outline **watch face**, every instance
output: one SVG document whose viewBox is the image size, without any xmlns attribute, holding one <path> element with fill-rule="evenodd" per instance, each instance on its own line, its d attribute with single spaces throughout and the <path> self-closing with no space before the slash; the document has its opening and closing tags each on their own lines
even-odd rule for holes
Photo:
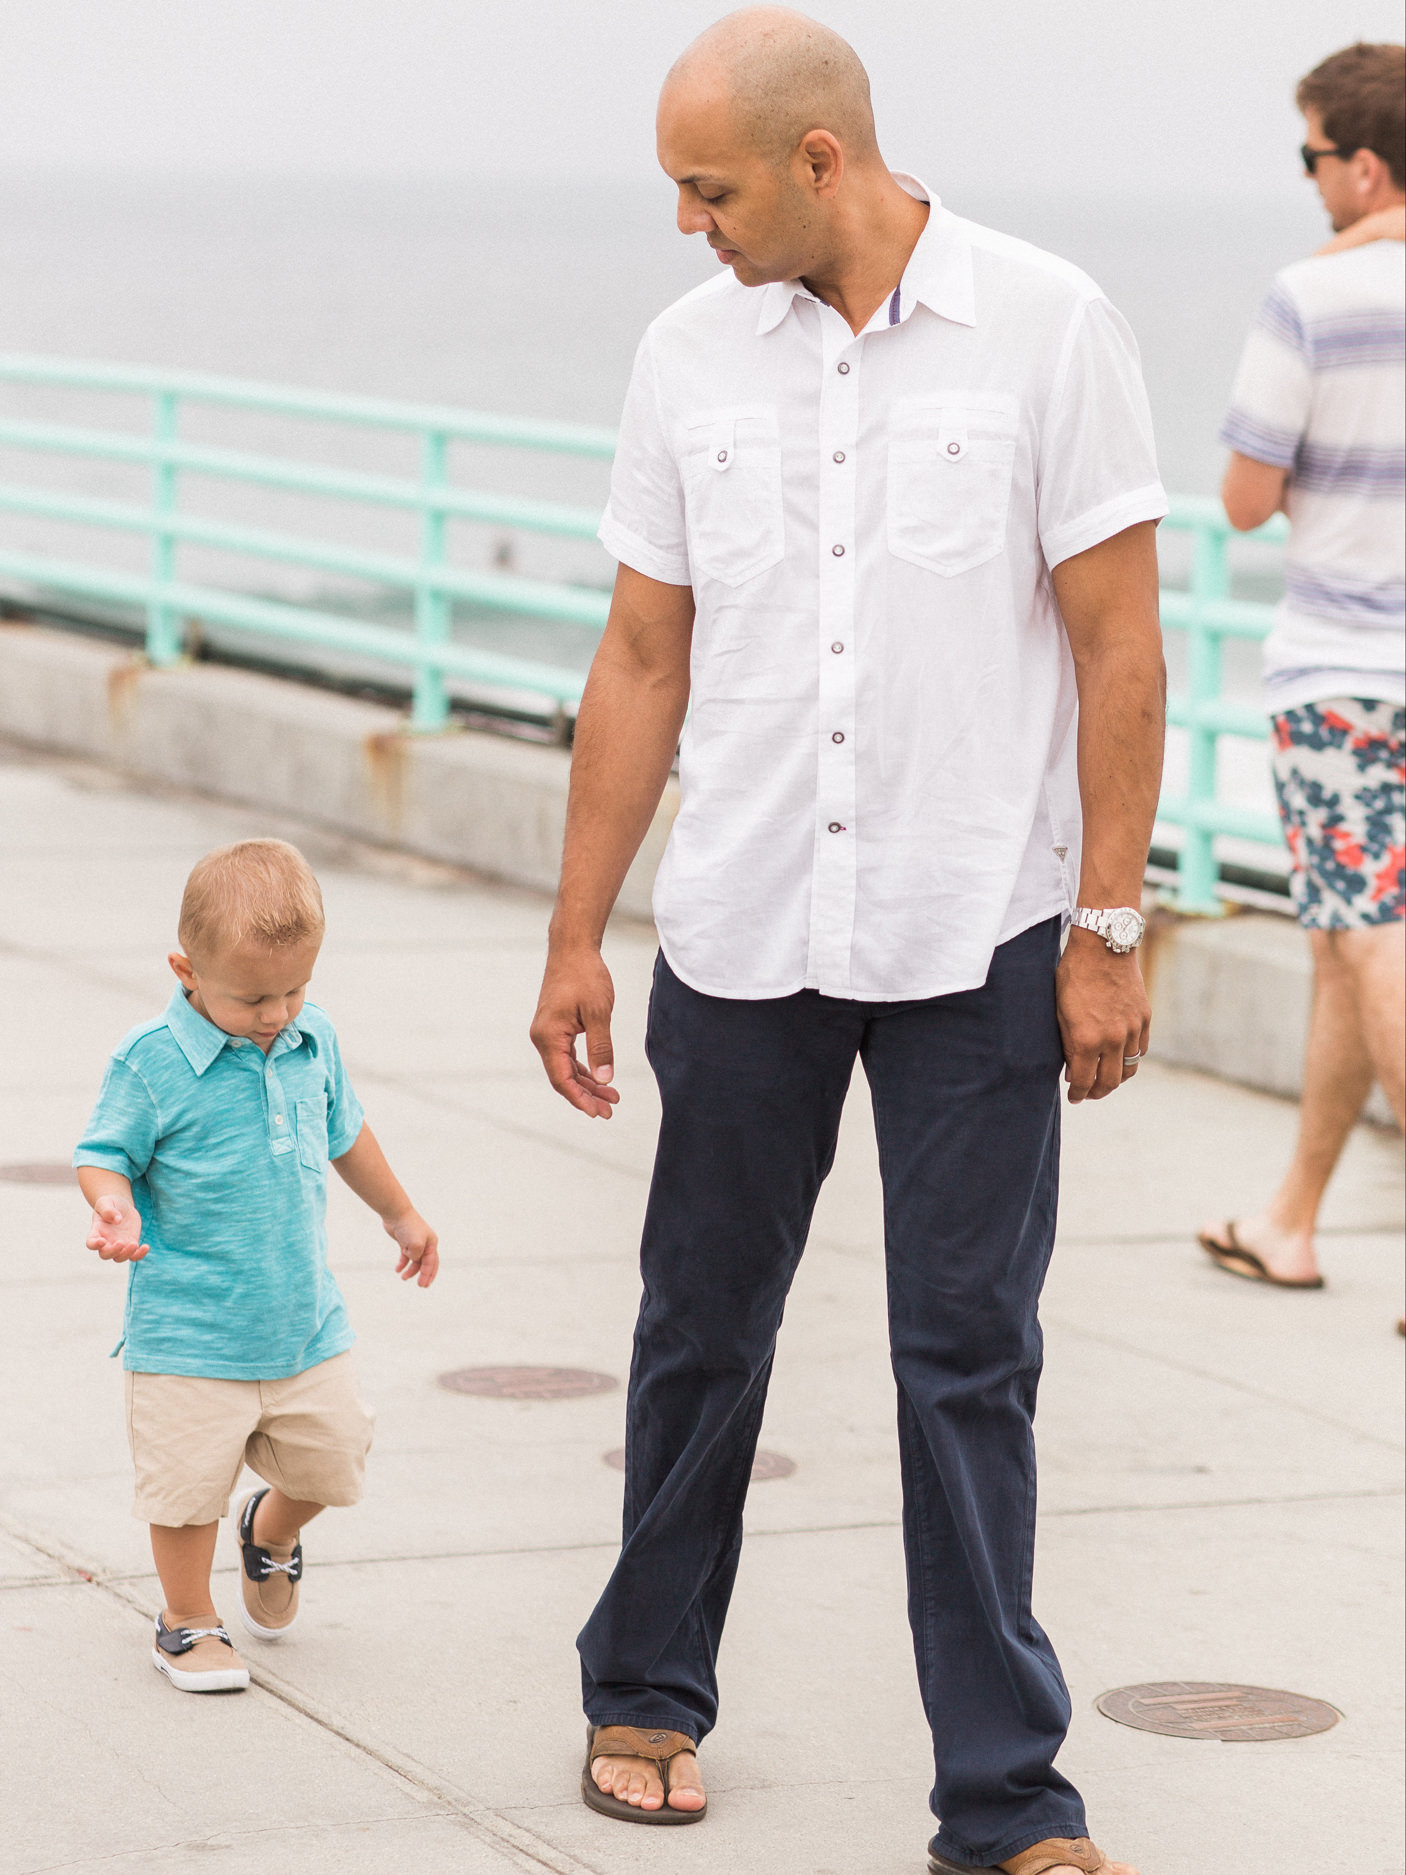
<svg viewBox="0 0 1406 1875">
<path fill-rule="evenodd" d="M 1137 911 L 1122 907 L 1111 914 L 1107 922 L 1107 936 L 1118 946 L 1130 949 L 1139 944 L 1144 928 L 1144 920 Z"/>
</svg>

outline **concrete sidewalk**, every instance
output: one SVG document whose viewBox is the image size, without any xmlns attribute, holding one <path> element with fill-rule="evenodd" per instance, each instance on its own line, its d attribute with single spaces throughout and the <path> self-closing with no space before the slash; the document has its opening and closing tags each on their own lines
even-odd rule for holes
<svg viewBox="0 0 1406 1875">
<path fill-rule="evenodd" d="M 314 994 L 334 1015 L 367 1113 L 444 1244 L 445 1272 L 428 1295 L 396 1283 L 389 1239 L 341 1188 L 332 1193 L 334 1260 L 360 1334 L 359 1361 L 380 1416 L 367 1501 L 310 1529 L 304 1622 L 282 1646 L 248 1644 L 258 1686 L 227 1699 L 181 1697 L 147 1663 L 156 1591 L 143 1529 L 132 1521 L 118 1363 L 122 1277 L 82 1248 L 85 1214 L 73 1188 L 0 1182 L 4 1452 L 0 1466 L 0 1872 L 183 1875 L 186 1871 L 608 1875 L 922 1875 L 930 1768 L 906 1626 L 874 1148 L 860 1085 L 789 1308 L 762 1443 L 796 1461 L 795 1475 L 753 1487 L 745 1552 L 722 1664 L 724 1715 L 704 1754 L 713 1810 L 703 1827 L 659 1834 L 593 1816 L 576 1795 L 582 1739 L 573 1638 L 613 1560 L 622 1480 L 602 1459 L 622 1438 L 623 1389 L 556 1404 L 465 1398 L 435 1385 L 444 1370 L 493 1363 L 561 1364 L 626 1375 L 655 1106 L 641 1042 L 652 933 L 625 923 L 613 933 L 622 1111 L 608 1126 L 575 1117 L 545 1089 L 525 1038 L 544 941 L 544 901 L 188 796 L 143 794 L 99 770 L 0 749 L 0 981 L 6 1018 L 1 1160 L 66 1161 L 116 1038 L 165 1003 L 176 905 L 187 866 L 211 844 L 263 831 L 300 838 L 323 878 L 330 931 Z M 1047 1293 L 1038 1613 L 1060 1647 L 1076 1709 L 1063 1766 L 1087 1793 L 1097 1838 L 1150 1875 L 1309 1875 L 1320 1867 L 1400 1875 L 1398 1753 L 1400 1153 L 1390 1136 L 1359 1130 L 1332 1197 L 1325 1293 L 1271 1293 L 1212 1272 L 1190 1239 L 1198 1219 L 1258 1199 L 1289 1150 L 1291 1104 L 1154 1063 L 1115 1101 L 1069 1114 L 1061 1243 Z M 1346 1716 L 1307 1740 L 1231 1745 L 1143 1735 L 1100 1717 L 1095 1696 L 1128 1681 L 1238 1680 L 1326 1698 Z M 233 1545 L 223 1533 L 218 1590 L 226 1619 L 236 1613 Z"/>
</svg>

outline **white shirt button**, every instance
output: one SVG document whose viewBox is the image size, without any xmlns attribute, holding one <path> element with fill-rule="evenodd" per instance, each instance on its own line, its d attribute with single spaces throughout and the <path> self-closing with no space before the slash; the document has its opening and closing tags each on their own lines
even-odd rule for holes
<svg viewBox="0 0 1406 1875">
<path fill-rule="evenodd" d="M 839 654 L 843 652 L 845 647 L 842 641 L 834 641 L 830 647 L 832 653 Z"/>
<path fill-rule="evenodd" d="M 722 450 L 717 453 L 717 459 L 720 463 L 728 461 L 728 450 Z"/>
<path fill-rule="evenodd" d="M 837 371 L 842 375 L 847 375 L 850 370 L 850 365 L 846 361 L 841 361 L 837 366 Z"/>
<path fill-rule="evenodd" d="M 828 829 L 831 833 L 837 833 L 844 830 L 842 824 L 837 822 L 830 822 Z"/>
<path fill-rule="evenodd" d="M 836 557 L 842 557 L 846 551 L 842 544 L 835 544 L 832 548 L 832 555 Z"/>
<path fill-rule="evenodd" d="M 836 744 L 842 744 L 845 739 L 843 732 L 835 731 L 832 735 L 832 742 Z"/>
<path fill-rule="evenodd" d="M 836 451 L 833 456 L 834 463 L 841 464 L 847 459 L 844 451 Z"/>
</svg>

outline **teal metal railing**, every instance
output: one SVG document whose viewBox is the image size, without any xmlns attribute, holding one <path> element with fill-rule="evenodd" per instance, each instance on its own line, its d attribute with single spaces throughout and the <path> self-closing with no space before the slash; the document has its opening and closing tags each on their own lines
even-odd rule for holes
<svg viewBox="0 0 1406 1875">
<path fill-rule="evenodd" d="M 1162 795 L 1158 821 L 1182 830 L 1175 901 L 1177 910 L 1212 913 L 1219 910 L 1216 835 L 1226 835 L 1282 850 L 1282 831 L 1275 813 L 1238 806 L 1222 798 L 1218 785 L 1219 739 L 1229 736 L 1265 743 L 1269 724 L 1262 709 L 1225 698 L 1222 683 L 1223 647 L 1225 639 L 1263 639 L 1271 627 L 1274 608 L 1268 603 L 1232 597 L 1229 543 L 1236 536 L 1218 499 L 1178 498 L 1162 529 L 1191 534 L 1190 575 L 1186 589 L 1161 587 L 1160 606 L 1163 628 L 1186 634 L 1186 690 L 1168 696 L 1168 722 L 1188 735 L 1186 792 L 1177 796 Z M 1288 535 L 1285 518 L 1280 514 L 1250 537 L 1279 543 Z"/>
<path fill-rule="evenodd" d="M 152 419 L 148 434 L 0 417 L 0 445 L 68 457 L 145 466 L 152 476 L 149 505 L 0 482 L 0 512 L 147 536 L 151 558 L 145 575 L 0 546 L 0 579 L 44 592 L 145 611 L 145 655 L 157 666 L 182 658 L 191 620 L 324 653 L 369 659 L 412 675 L 411 727 L 433 733 L 450 720 L 449 680 L 528 693 L 550 717 L 575 708 L 584 682 L 582 671 L 458 642 L 453 635 L 453 605 L 462 601 L 496 613 L 601 628 L 609 595 L 590 587 L 454 566 L 448 557 L 448 524 L 459 519 L 577 540 L 595 538 L 596 510 L 460 487 L 449 479 L 451 445 L 466 443 L 606 460 L 613 454 L 614 435 L 604 430 L 115 365 L 0 355 L 0 383 L 141 395 L 150 400 Z M 1280 847 L 1277 818 L 1224 801 L 1217 790 L 1217 750 L 1222 736 L 1265 740 L 1265 716 L 1222 694 L 1222 644 L 1228 638 L 1260 638 L 1270 629 L 1271 606 L 1231 597 L 1228 522 L 1216 501 L 1180 499 L 1163 528 L 1192 534 L 1189 585 L 1162 588 L 1163 626 L 1187 634 L 1188 685 L 1169 699 L 1168 722 L 1186 731 L 1189 743 L 1186 792 L 1160 803 L 1159 821 L 1182 830 L 1176 902 L 1182 910 L 1218 910 L 1215 840 L 1221 834 Z M 419 477 L 397 478 L 183 440 L 181 419 L 186 406 L 217 406 L 412 435 L 420 447 Z M 190 475 L 407 512 L 419 518 L 419 555 L 403 557 L 199 515 L 184 497 L 183 482 Z M 407 630 L 179 577 L 179 552 L 190 543 L 365 581 L 410 599 L 411 622 Z M 1282 516 L 1259 534 L 1282 539 Z"/>
<path fill-rule="evenodd" d="M 0 577 L 73 597 L 145 609 L 147 657 L 160 666 L 183 655 L 186 621 L 200 619 L 250 635 L 370 659 L 413 673 L 412 726 L 421 731 L 439 730 L 449 718 L 446 678 L 528 692 L 556 711 L 580 699 L 581 672 L 456 642 L 450 632 L 455 600 L 511 615 L 601 627 L 609 605 L 603 590 L 450 565 L 446 550 L 447 523 L 459 518 L 574 539 L 594 539 L 599 517 L 595 510 L 456 487 L 448 477 L 449 447 L 457 441 L 608 460 L 615 445 L 610 431 L 121 366 L 0 355 L 0 381 L 78 390 L 143 394 L 152 401 L 150 434 L 23 420 L 0 414 L 0 445 L 93 460 L 150 466 L 152 482 L 148 506 L 26 486 L 0 485 L 0 511 L 146 535 L 151 543 L 150 572 L 145 576 L 0 547 Z M 402 479 L 182 441 L 180 419 L 188 405 L 214 405 L 411 434 L 420 441 L 419 479 Z M 182 499 L 182 479 L 189 475 L 408 511 L 420 518 L 420 554 L 405 558 L 196 515 Z M 178 551 L 187 542 L 372 582 L 413 599 L 412 631 L 179 579 Z"/>
</svg>

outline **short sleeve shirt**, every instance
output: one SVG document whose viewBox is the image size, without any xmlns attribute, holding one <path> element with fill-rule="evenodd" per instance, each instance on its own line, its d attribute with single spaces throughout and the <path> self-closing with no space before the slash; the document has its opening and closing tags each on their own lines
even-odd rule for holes
<svg viewBox="0 0 1406 1875">
<path fill-rule="evenodd" d="M 1278 274 L 1246 342 L 1221 440 L 1243 456 L 1289 471 L 1288 511 L 1291 527 L 1284 596 L 1265 647 L 1265 700 L 1277 712 L 1342 695 L 1406 702 L 1403 652 L 1406 648 L 1406 256 L 1400 242 L 1385 240 L 1295 263 Z"/>
<path fill-rule="evenodd" d="M 198 1014 L 178 988 L 162 1018 L 131 1031 L 115 1051 L 73 1164 L 104 1167 L 129 1178 L 150 1253 L 129 1266 L 123 1365 L 134 1371 L 252 1379 L 288 1378 L 347 1349 L 353 1339 L 345 1304 L 327 1265 L 326 1184 L 329 1162 L 349 1150 L 362 1129 L 363 1113 L 345 1072 L 332 1023 L 310 1002 L 264 1054 L 255 1042 L 229 1036 Z"/>
<path fill-rule="evenodd" d="M 627 399 L 601 540 L 616 558 L 652 578 L 694 589 L 691 708 L 680 751 L 681 806 L 655 886 L 655 912 L 663 949 L 674 972 L 702 993 L 755 1000 L 812 988 L 837 997 L 893 1001 L 979 986 L 996 945 L 1072 904 L 1080 836 L 1073 665 L 1051 583 L 1052 567 L 1134 524 L 1166 513 L 1135 346 L 1125 323 L 1090 279 L 1066 263 L 953 215 L 935 202 L 897 290 L 860 334 L 796 280 L 748 290 L 726 272 L 667 310 L 644 336 Z"/>
</svg>

